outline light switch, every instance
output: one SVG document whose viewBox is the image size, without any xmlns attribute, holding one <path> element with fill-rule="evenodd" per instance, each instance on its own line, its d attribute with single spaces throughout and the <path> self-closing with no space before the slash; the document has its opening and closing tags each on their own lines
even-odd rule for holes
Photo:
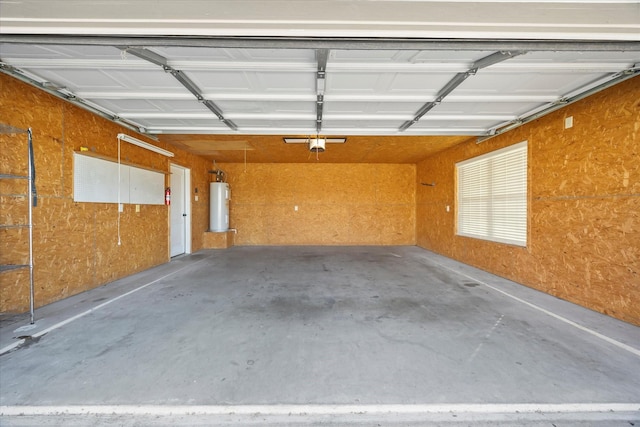
<svg viewBox="0 0 640 427">
<path fill-rule="evenodd" d="M 298 211 L 298 207 L 296 204 L 294 207 L 294 211 Z"/>
<path fill-rule="evenodd" d="M 140 205 L 138 204 L 136 204 L 135 211 L 137 213 L 141 212 L 140 211 Z"/>
</svg>

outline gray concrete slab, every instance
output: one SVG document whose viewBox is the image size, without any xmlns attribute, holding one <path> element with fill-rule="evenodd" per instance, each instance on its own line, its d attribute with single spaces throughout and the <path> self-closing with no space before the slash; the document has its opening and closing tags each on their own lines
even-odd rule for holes
<svg viewBox="0 0 640 427">
<path fill-rule="evenodd" d="M 52 421 L 110 423 L 117 417 L 122 425 L 190 425 L 198 422 L 241 425 L 268 423 L 275 425 L 366 425 L 379 420 L 385 425 L 422 425 L 427 422 L 446 425 L 505 425 L 525 423 L 532 425 L 628 425 L 640 420 L 640 329 L 415 247 L 236 247 L 226 250 L 201 252 L 37 310 L 34 328 L 23 315 L 2 321 L 0 332 L 0 410 L 3 426 Z"/>
</svg>

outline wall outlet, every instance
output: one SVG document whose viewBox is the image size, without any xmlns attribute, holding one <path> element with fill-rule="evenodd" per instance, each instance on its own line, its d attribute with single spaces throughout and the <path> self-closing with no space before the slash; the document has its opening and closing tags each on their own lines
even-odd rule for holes
<svg viewBox="0 0 640 427">
<path fill-rule="evenodd" d="M 568 116 L 570 117 L 566 117 L 565 120 L 564 125 L 565 129 L 568 129 L 573 127 L 573 116 Z"/>
<path fill-rule="evenodd" d="M 450 205 L 446 205 L 446 212 L 450 212 Z"/>
<path fill-rule="evenodd" d="M 118 206 L 118 210 L 119 212 L 123 212 L 124 208 L 123 206 L 124 206 L 121 202 Z"/>
<path fill-rule="evenodd" d="M 195 195 L 195 201 L 197 202 L 199 200 L 199 196 L 197 195 Z"/>
<path fill-rule="evenodd" d="M 294 207 L 294 211 L 298 212 L 296 211 L 298 211 L 298 207 L 296 204 Z"/>
<path fill-rule="evenodd" d="M 140 212 L 140 205 L 138 204 L 136 204 L 135 208 L 135 212 L 138 213 Z"/>
</svg>

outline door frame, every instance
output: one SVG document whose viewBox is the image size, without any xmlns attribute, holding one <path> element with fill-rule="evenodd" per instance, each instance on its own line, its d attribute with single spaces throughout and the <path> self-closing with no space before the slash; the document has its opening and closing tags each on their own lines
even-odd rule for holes
<svg viewBox="0 0 640 427">
<path fill-rule="evenodd" d="M 178 164 L 170 163 L 170 172 L 172 167 L 184 170 L 183 196 L 184 194 L 184 213 L 186 214 L 185 229 L 185 250 L 184 254 L 190 254 L 192 249 L 191 234 L 192 225 L 191 212 L 191 184 L 190 169 Z M 171 217 L 169 217 L 169 255 L 171 259 Z"/>
</svg>

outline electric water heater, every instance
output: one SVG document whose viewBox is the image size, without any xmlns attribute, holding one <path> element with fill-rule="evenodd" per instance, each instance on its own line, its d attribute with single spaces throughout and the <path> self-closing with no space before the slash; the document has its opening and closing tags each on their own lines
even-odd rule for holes
<svg viewBox="0 0 640 427">
<path fill-rule="evenodd" d="M 230 188 L 228 183 L 220 182 L 212 182 L 210 185 L 210 231 L 215 232 L 219 232 L 228 231 L 229 227 L 229 210 Z"/>
</svg>

